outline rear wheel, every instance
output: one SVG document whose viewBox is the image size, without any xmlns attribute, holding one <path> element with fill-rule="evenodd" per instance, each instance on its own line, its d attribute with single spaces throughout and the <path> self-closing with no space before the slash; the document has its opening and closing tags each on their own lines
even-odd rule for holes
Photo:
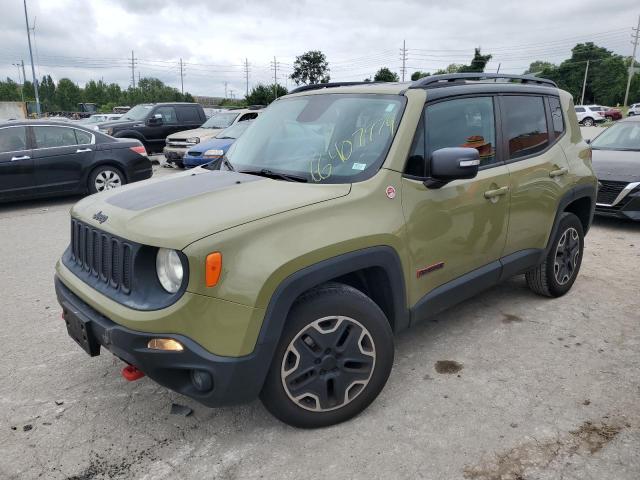
<svg viewBox="0 0 640 480">
<path fill-rule="evenodd" d="M 607 115 L 609 116 L 605 116 L 606 120 L 609 121 L 613 121 L 613 116 Z"/>
<path fill-rule="evenodd" d="M 97 168 L 89 175 L 88 188 L 91 194 L 108 190 L 119 187 L 127 183 L 124 175 L 118 168 L 108 165 L 104 166 L 101 166 Z"/>
<path fill-rule="evenodd" d="M 360 291 L 347 285 L 333 283 L 322 286 L 303 295 L 292 308 L 262 391 L 261 398 L 265 406 L 272 414 L 285 423 L 302 428 L 314 428 L 332 425 L 349 419 L 361 412 L 375 399 L 385 385 L 392 367 L 394 351 L 392 331 L 385 315 L 375 303 Z"/>
<path fill-rule="evenodd" d="M 560 297 L 569 291 L 577 277 L 581 264 L 584 246 L 584 236 L 582 224 L 576 215 L 569 213 L 563 213 L 557 232 L 545 261 L 534 269 L 526 273 L 526 280 L 530 289 L 541 295 L 552 297 Z"/>
<path fill-rule="evenodd" d="M 585 126 L 593 126 L 594 124 L 594 120 L 590 117 L 586 117 L 588 118 L 583 119 L 582 124 Z"/>
</svg>

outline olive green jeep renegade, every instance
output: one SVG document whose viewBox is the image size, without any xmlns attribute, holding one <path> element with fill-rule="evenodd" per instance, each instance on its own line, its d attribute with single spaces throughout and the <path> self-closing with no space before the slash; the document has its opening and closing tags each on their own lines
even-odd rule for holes
<svg viewBox="0 0 640 480">
<path fill-rule="evenodd" d="M 525 274 L 528 285 L 539 294 L 558 298 L 571 288 L 581 265 L 584 239 L 594 212 L 597 181 L 592 171 L 590 150 L 582 139 L 570 95 L 550 81 L 533 77 L 481 74 L 431 76 L 410 84 L 325 84 L 302 87 L 271 104 L 222 160 L 202 168 L 93 195 L 77 203 L 71 211 L 71 243 L 58 263 L 55 284 L 69 335 L 92 357 L 105 348 L 128 364 L 123 373 L 130 379 L 146 374 L 158 383 L 213 407 L 261 398 L 267 409 L 282 421 L 300 427 L 320 427 L 344 421 L 364 410 L 384 388 L 394 359 L 393 335 L 516 274 Z"/>
</svg>

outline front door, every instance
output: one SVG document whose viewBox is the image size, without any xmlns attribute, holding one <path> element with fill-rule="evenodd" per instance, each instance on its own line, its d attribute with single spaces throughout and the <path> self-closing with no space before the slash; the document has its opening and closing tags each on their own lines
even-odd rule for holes
<svg viewBox="0 0 640 480">
<path fill-rule="evenodd" d="M 26 126 L 8 126 L 0 129 L 0 199 L 12 199 L 27 195 L 32 193 L 34 180 L 32 152 L 29 146 Z"/>
<path fill-rule="evenodd" d="M 423 121 L 424 131 L 418 132 L 402 183 L 402 199 L 407 229 L 406 233 L 411 262 L 411 275 L 413 279 L 409 283 L 409 301 L 412 306 L 437 287 L 482 267 L 487 267 L 496 280 L 500 270 L 497 262 L 503 253 L 507 232 L 509 208 L 509 173 L 506 166 L 500 162 L 499 135 L 496 130 L 495 100 L 490 96 L 451 99 L 430 104 L 426 107 Z M 429 189 L 423 183 L 423 178 L 429 176 L 429 171 L 419 172 L 421 150 L 429 158 L 434 151 L 442 147 L 477 147 L 481 157 L 480 171 L 475 179 L 453 181 L 437 189 Z"/>
</svg>

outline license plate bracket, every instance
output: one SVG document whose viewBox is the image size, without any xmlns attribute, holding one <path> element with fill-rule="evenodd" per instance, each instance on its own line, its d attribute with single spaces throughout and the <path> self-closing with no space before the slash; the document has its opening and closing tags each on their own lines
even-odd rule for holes
<svg viewBox="0 0 640 480">
<path fill-rule="evenodd" d="M 85 319 L 71 311 L 66 311 L 64 314 L 64 319 L 66 324 L 68 335 L 88 354 L 92 357 L 100 354 L 100 343 L 98 342 L 93 334 L 91 327 L 91 321 Z"/>
</svg>

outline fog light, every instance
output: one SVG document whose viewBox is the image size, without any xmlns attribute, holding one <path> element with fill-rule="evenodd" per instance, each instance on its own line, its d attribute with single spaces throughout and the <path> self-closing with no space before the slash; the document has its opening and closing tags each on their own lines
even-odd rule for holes
<svg viewBox="0 0 640 480">
<path fill-rule="evenodd" d="M 211 376 L 208 372 L 201 370 L 191 370 L 191 380 L 196 390 L 200 392 L 207 392 L 213 388 L 213 380 Z"/>
<path fill-rule="evenodd" d="M 167 338 L 153 338 L 148 343 L 148 348 L 151 349 L 170 351 L 175 351 L 180 352 L 184 350 L 184 348 L 181 343 L 173 339 Z"/>
</svg>

